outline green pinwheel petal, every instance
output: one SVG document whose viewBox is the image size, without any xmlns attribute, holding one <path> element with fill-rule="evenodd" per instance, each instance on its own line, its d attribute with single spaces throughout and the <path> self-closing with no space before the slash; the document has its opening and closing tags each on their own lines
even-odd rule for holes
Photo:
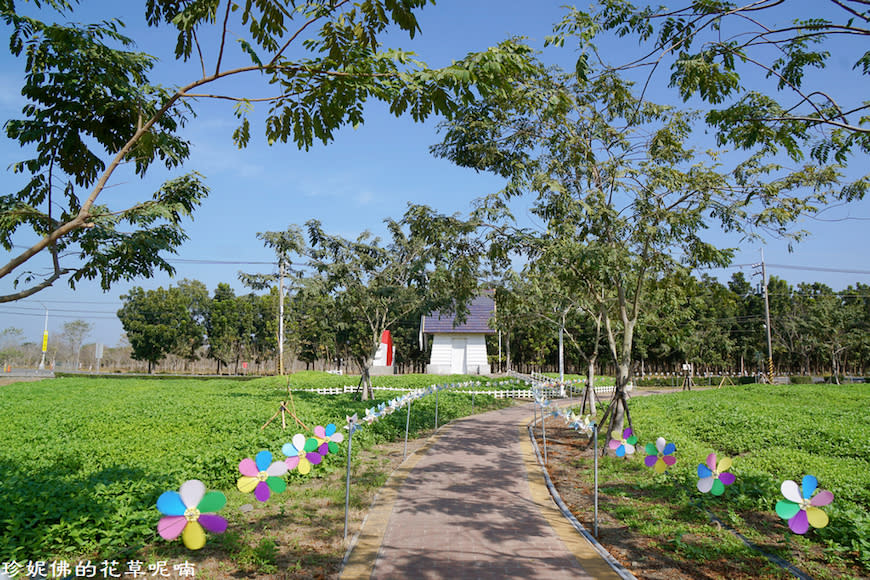
<svg viewBox="0 0 870 580">
<path fill-rule="evenodd" d="M 267 478 L 266 482 L 270 490 L 274 493 L 282 493 L 287 487 L 286 481 L 279 477 L 271 476 Z"/>
<path fill-rule="evenodd" d="M 800 505 L 794 502 L 787 500 L 781 500 L 776 503 L 775 510 L 777 514 L 784 519 L 789 519 L 796 515 L 800 509 Z"/>
<path fill-rule="evenodd" d="M 308 438 L 304 446 L 304 452 L 313 452 L 317 450 L 319 446 L 319 444 L 315 438 Z"/>
<path fill-rule="evenodd" d="M 659 454 L 657 449 L 653 443 L 647 443 L 645 446 L 645 450 L 647 455 L 655 455 Z"/>
<path fill-rule="evenodd" d="M 638 440 L 637 436 L 631 435 L 626 441 L 627 443 L 631 445 L 635 445 L 636 444 Z"/>
<path fill-rule="evenodd" d="M 203 513 L 210 513 L 215 512 L 223 508 L 226 503 L 226 498 L 223 493 L 216 491 L 207 492 L 197 506 L 198 510 Z"/>
<path fill-rule="evenodd" d="M 723 494 L 725 490 L 725 486 L 717 477 L 713 482 L 711 492 L 714 495 L 718 496 Z"/>
<path fill-rule="evenodd" d="M 339 452 L 340 449 L 337 443 L 330 441 L 328 444 L 329 451 L 331 454 L 335 454 Z"/>
</svg>

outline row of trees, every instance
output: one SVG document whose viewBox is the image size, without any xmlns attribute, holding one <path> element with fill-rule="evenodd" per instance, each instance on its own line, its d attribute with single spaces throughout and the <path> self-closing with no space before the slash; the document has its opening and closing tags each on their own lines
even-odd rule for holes
<svg viewBox="0 0 870 580">
<path fill-rule="evenodd" d="M 660 281 L 646 290 L 658 307 L 645 309 L 638 328 L 632 356 L 634 375 L 678 372 L 682 363 L 690 362 L 699 373 L 735 373 L 752 375 L 766 370 L 767 352 L 763 290 L 737 271 L 725 285 L 707 275 Z M 168 357 L 192 362 L 206 358 L 214 361 L 217 370 L 239 373 L 239 361 L 252 361 L 259 371 L 274 372 L 278 367 L 278 293 L 235 295 L 229 284 L 219 284 L 211 297 L 202 282 L 185 280 L 174 286 L 152 290 L 134 288 L 124 298 L 125 304 L 119 312 L 135 359 L 147 362 L 149 371 Z M 814 375 L 845 374 L 865 375 L 870 367 L 870 286 L 860 283 L 837 292 L 820 282 L 793 285 L 773 276 L 769 282 L 774 362 L 778 374 Z M 566 372 L 586 373 L 590 364 L 607 372 L 615 371 L 611 358 L 597 354 L 607 350 L 598 318 L 572 303 L 555 304 L 550 297 L 556 294 L 543 277 L 511 275 L 497 289 L 497 314 L 493 325 L 503 334 L 500 353 L 497 336 L 490 339 L 489 352 L 495 364 L 500 356 L 503 369 L 558 370 L 558 333 L 563 330 Z M 354 372 L 362 371 L 369 365 L 373 347 L 367 322 L 360 318 L 356 335 L 345 299 L 337 300 L 324 290 L 323 279 L 300 276 L 286 279 L 289 292 L 285 299 L 286 357 L 319 368 L 337 368 L 342 360 Z M 397 349 L 397 366 L 412 372 L 424 367 L 428 356 L 418 345 L 420 317 L 426 308 L 419 301 L 416 308 L 388 320 Z M 350 340 L 359 340 L 356 351 Z"/>
<path fill-rule="evenodd" d="M 736 272 L 726 284 L 706 275 L 658 281 L 647 288 L 648 301 L 656 305 L 645 309 L 640 318 L 632 352 L 633 375 L 680 372 L 683 362 L 691 363 L 698 373 L 755 375 L 767 372 L 768 349 L 766 335 L 763 290 L 759 284 L 752 285 L 742 272 Z M 776 277 L 770 277 L 768 287 L 775 373 L 782 375 L 803 375 L 850 374 L 864 376 L 870 369 L 870 286 L 859 283 L 837 292 L 822 283 L 799 283 L 795 287 Z M 598 355 L 604 348 L 600 319 L 578 307 L 577 303 L 555 303 L 538 278 L 516 277 L 499 294 L 499 322 L 506 332 L 510 332 L 511 359 L 516 364 L 551 370 L 558 370 L 558 333 L 561 328 L 565 337 L 565 367 L 569 372 L 586 374 L 590 363 L 612 371 L 612 359 Z"/>
</svg>

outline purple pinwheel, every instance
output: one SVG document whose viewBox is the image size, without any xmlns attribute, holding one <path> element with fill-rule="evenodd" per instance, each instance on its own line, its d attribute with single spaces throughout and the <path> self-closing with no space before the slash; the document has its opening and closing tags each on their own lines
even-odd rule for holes
<svg viewBox="0 0 870 580">
<path fill-rule="evenodd" d="M 673 454 L 676 450 L 674 443 L 667 443 L 663 437 L 658 437 L 655 443 L 646 443 L 645 450 L 647 454 L 644 462 L 647 467 L 653 467 L 658 474 L 664 473 L 670 466 L 675 465 L 676 459 Z"/>
<path fill-rule="evenodd" d="M 319 445 L 315 438 L 307 438 L 302 434 L 295 434 L 292 439 L 292 442 L 284 444 L 282 448 L 282 453 L 288 458 L 284 459 L 289 470 L 297 469 L 299 473 L 304 475 L 309 473 L 312 465 L 318 464 L 322 461 L 323 457 L 317 450 Z"/>
<path fill-rule="evenodd" d="M 344 437 L 341 432 L 337 432 L 337 427 L 331 423 L 324 427 L 319 425 L 314 428 L 314 438 L 319 442 L 318 453 L 324 456 L 330 453 L 337 453 L 339 450 L 338 444 L 344 441 Z"/>
<path fill-rule="evenodd" d="M 282 493 L 286 488 L 286 482 L 279 477 L 283 475 L 289 470 L 287 464 L 282 461 L 272 462 L 272 453 L 264 449 L 257 454 L 255 460 L 248 458 L 243 459 L 239 465 L 239 470 L 242 475 L 237 482 L 238 489 L 245 494 L 253 491 L 257 500 L 263 502 L 267 501 L 272 493 Z"/>
<path fill-rule="evenodd" d="M 628 454 L 633 454 L 635 451 L 635 444 L 637 443 L 638 437 L 634 436 L 631 428 L 627 428 L 623 432 L 621 440 L 615 439 L 611 439 L 609 443 L 610 449 L 615 450 L 615 455 L 618 457 L 622 457 Z"/>
<path fill-rule="evenodd" d="M 164 492 L 157 500 L 157 508 L 165 517 L 161 518 L 158 524 L 158 532 L 164 539 L 173 540 L 181 534 L 183 543 L 188 549 L 195 550 L 202 548 L 206 542 L 205 529 L 214 533 L 223 533 L 227 527 L 227 522 L 223 517 L 212 514 L 225 506 L 226 498 L 223 493 L 215 491 L 206 493 L 204 484 L 198 480 L 188 480 L 181 485 L 179 492 L 171 491 Z"/>
<path fill-rule="evenodd" d="M 706 459 L 706 464 L 699 464 L 697 470 L 699 479 L 697 486 L 698 490 L 704 493 L 711 493 L 716 496 L 724 494 L 725 486 L 732 484 L 736 478 L 733 474 L 726 472 L 732 466 L 732 459 L 724 457 L 717 463 L 717 455 L 711 452 Z"/>
<path fill-rule="evenodd" d="M 781 491 L 786 500 L 778 501 L 775 508 L 777 514 L 784 519 L 788 520 L 789 527 L 793 532 L 801 535 L 806 533 L 810 526 L 817 528 L 825 527 L 829 521 L 827 514 L 817 507 L 830 504 L 833 500 L 833 495 L 830 491 L 822 490 L 813 497 L 818 485 L 817 479 L 811 475 L 805 475 L 802 480 L 800 488 L 797 483 L 791 480 L 784 481 L 781 486 Z"/>
</svg>

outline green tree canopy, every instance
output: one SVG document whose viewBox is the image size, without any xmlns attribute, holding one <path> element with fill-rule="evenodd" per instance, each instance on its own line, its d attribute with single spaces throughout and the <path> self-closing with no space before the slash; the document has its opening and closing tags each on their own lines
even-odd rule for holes
<svg viewBox="0 0 870 580">
<path fill-rule="evenodd" d="M 191 349 L 197 344 L 195 337 L 199 336 L 198 342 L 202 343 L 202 329 L 196 318 L 202 315 L 202 303 L 191 299 L 202 283 L 186 281 L 178 287 L 171 286 L 167 289 L 160 287 L 155 290 L 146 290 L 141 287 L 133 287 L 127 294 L 120 296 L 124 303 L 117 313 L 131 346 L 133 359 L 148 362 L 148 373 L 170 353 L 181 353 L 189 359 L 192 355 Z"/>
<path fill-rule="evenodd" d="M 148 75 L 162 63 L 146 53 L 133 50 L 135 40 L 121 33 L 122 24 L 114 19 L 86 25 L 61 22 L 75 17 L 74 2 L 58 0 L 34 3 L 38 18 L 21 14 L 12 0 L 0 0 L 0 16 L 10 31 L 11 53 L 23 57 L 25 74 L 23 117 L 6 122 L 6 135 L 20 143 L 28 156 L 13 167 L 28 178 L 23 189 L 0 195 L 0 242 L 7 251 L 26 243 L 0 267 L 0 277 L 13 276 L 16 292 L 0 297 L 6 302 L 32 295 L 66 276 L 73 287 L 82 279 L 99 278 L 104 289 L 119 280 L 151 275 L 155 269 L 174 272 L 164 256 L 184 242 L 183 222 L 205 198 L 208 190 L 196 172 L 168 180 L 150 199 L 119 207 L 99 201 L 118 167 L 128 162 L 143 176 L 155 161 L 177 170 L 189 155 L 189 144 L 178 134 L 187 117 L 196 113 L 196 100 L 215 99 L 232 103 L 238 124 L 232 139 L 241 148 L 251 140 L 250 114 L 255 106 L 267 107 L 263 129 L 268 144 L 289 142 L 307 150 L 315 141 L 330 142 L 339 128 L 364 122 L 364 102 L 383 101 L 394 115 L 408 114 L 417 122 L 435 114 L 450 115 L 457 106 L 477 93 L 502 90 L 506 79 L 525 66 L 526 48 L 510 43 L 462 59 L 443 69 L 431 70 L 409 53 L 380 46 L 379 39 L 392 28 L 413 36 L 419 31 L 416 14 L 430 0 L 268 0 L 240 3 L 229 0 L 147 0 L 144 17 L 149 26 L 169 28 L 177 34 L 174 58 L 191 64 L 171 88 L 154 85 Z M 25 270 L 25 264 L 44 251 L 52 256 L 51 271 L 45 275 Z M 225 79 L 251 79 L 245 83 L 226 84 Z"/>
</svg>

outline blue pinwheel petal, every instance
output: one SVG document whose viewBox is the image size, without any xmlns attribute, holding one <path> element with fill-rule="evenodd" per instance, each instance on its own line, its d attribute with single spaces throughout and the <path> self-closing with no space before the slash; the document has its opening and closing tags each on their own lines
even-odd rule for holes
<svg viewBox="0 0 870 580">
<path fill-rule="evenodd" d="M 712 477 L 713 473 L 707 466 L 703 464 L 698 465 L 697 473 L 699 478 L 703 478 Z"/>
<path fill-rule="evenodd" d="M 325 427 L 325 434 L 329 437 L 336 433 L 337 428 L 335 424 L 331 423 Z"/>
<path fill-rule="evenodd" d="M 289 457 L 293 457 L 299 455 L 299 452 L 293 444 L 288 442 L 282 446 L 282 452 L 285 456 Z M 360 427 L 356 427 L 357 430 Z"/>
<path fill-rule="evenodd" d="M 169 516 L 183 516 L 187 508 L 182 501 L 179 493 L 175 491 L 168 491 L 161 494 L 157 501 L 157 509 L 163 514 Z"/>
<path fill-rule="evenodd" d="M 272 462 L 272 456 L 271 452 L 267 450 L 263 450 L 258 453 L 255 457 L 255 463 L 259 471 L 266 471 Z"/>
<path fill-rule="evenodd" d="M 625 456 L 626 452 L 626 449 L 624 445 L 621 445 L 616 449 L 615 454 L 617 457 L 621 457 Z"/>
<path fill-rule="evenodd" d="M 810 499 L 817 488 L 818 483 L 816 477 L 812 475 L 805 475 L 802 480 L 802 494 L 804 499 Z"/>
<path fill-rule="evenodd" d="M 663 455 L 669 455 L 673 454 L 676 450 L 675 445 L 672 443 L 668 443 L 665 447 L 663 451 Z"/>
</svg>

